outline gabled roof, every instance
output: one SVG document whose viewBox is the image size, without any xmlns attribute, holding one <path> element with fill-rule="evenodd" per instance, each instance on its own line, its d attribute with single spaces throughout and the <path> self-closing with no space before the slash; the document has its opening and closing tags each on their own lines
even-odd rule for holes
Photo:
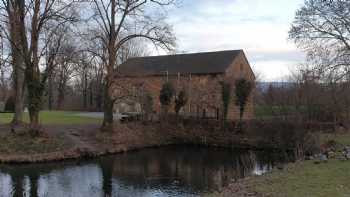
<svg viewBox="0 0 350 197">
<path fill-rule="evenodd" d="M 217 74 L 224 73 L 226 70 L 232 63 L 239 54 L 244 52 L 241 50 L 231 50 L 229 51 L 225 51 L 209 52 L 186 54 L 182 54 L 159 56 L 139 57 L 135 58 L 131 58 L 122 64 L 118 68 L 118 73 L 124 76 L 131 76 L 164 75 L 167 71 L 169 75 L 175 75 L 179 73 L 184 74 Z"/>
</svg>

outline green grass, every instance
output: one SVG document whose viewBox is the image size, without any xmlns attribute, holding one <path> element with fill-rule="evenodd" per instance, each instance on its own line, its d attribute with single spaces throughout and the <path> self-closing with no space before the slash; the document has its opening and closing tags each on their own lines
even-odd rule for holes
<svg viewBox="0 0 350 197">
<path fill-rule="evenodd" d="M 333 158 L 326 163 L 316 164 L 312 161 L 306 161 L 288 165 L 286 170 L 280 171 L 281 170 L 276 170 L 269 174 L 251 179 L 247 183 L 253 190 L 266 196 L 283 197 L 327 197 L 331 196 L 338 197 L 350 197 L 350 161 L 341 161 Z M 333 140 L 344 145 L 350 145 L 350 134 L 324 134 L 321 141 L 325 142 Z"/>
<path fill-rule="evenodd" d="M 337 197 L 346 197 L 350 196 L 350 186 L 349 182 L 350 178 L 350 161 L 345 161 L 331 160 L 327 163 L 315 164 L 311 161 L 307 161 L 290 165 L 286 171 L 275 171 L 272 173 L 265 176 L 259 177 L 250 181 L 249 185 L 251 185 L 254 190 L 267 196 L 286 197 L 300 197 L 304 196 L 317 197 L 328 197 L 332 196 Z"/>
<path fill-rule="evenodd" d="M 301 106 L 285 105 L 272 105 L 274 106 L 268 105 L 256 105 L 254 109 L 255 111 L 255 116 L 258 118 L 266 118 L 278 115 L 285 114 L 296 114 L 294 113 L 300 114 L 304 114 L 306 115 L 310 110 L 314 113 L 318 113 L 319 114 L 323 113 L 319 107 L 313 107 Z"/>
<path fill-rule="evenodd" d="M 275 170 L 262 176 L 256 176 L 248 178 L 242 181 L 240 185 L 233 184 L 220 193 L 213 193 L 207 196 L 213 197 L 224 196 L 230 196 L 234 190 L 241 187 L 243 194 L 248 194 L 258 192 L 258 196 L 271 197 L 350 197 L 350 161 L 342 161 L 338 159 L 331 159 L 325 163 L 315 164 L 314 161 L 300 161 L 295 163 L 291 163 L 286 166 L 284 170 L 273 169 Z M 332 140 L 336 142 L 337 144 L 350 145 L 350 133 L 345 133 L 341 134 L 322 134 L 321 139 L 323 144 Z M 336 156 L 341 154 L 341 147 L 337 150 Z"/>
<path fill-rule="evenodd" d="M 273 117 L 271 116 L 282 114 L 290 113 L 294 113 L 298 111 L 295 106 L 270 106 L 259 105 L 255 106 L 255 116 L 258 118 Z"/>
<path fill-rule="evenodd" d="M 40 123 L 45 125 L 52 124 L 64 125 L 79 124 L 100 123 L 101 119 L 97 118 L 83 117 L 76 115 L 81 112 L 58 111 L 42 111 L 40 114 Z M 12 113 L 0 113 L 0 123 L 10 123 L 11 119 L 12 119 L 13 115 Z M 28 113 L 25 113 L 24 120 L 26 123 L 29 120 Z"/>
</svg>

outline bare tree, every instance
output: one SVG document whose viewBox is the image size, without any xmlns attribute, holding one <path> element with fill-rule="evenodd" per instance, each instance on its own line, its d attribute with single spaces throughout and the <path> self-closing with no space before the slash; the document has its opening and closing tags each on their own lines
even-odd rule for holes
<svg viewBox="0 0 350 197">
<path fill-rule="evenodd" d="M 73 41 L 68 38 L 65 38 L 61 46 L 61 49 L 59 54 L 57 58 L 56 59 L 57 64 L 54 71 L 56 77 L 55 77 L 57 84 L 57 89 L 58 93 L 57 100 L 57 109 L 61 110 L 62 109 L 65 98 L 67 92 L 66 88 L 67 90 L 68 83 L 72 77 L 77 66 L 77 59 L 75 56 L 77 55 L 76 50 L 76 48 L 72 45 Z"/>
<path fill-rule="evenodd" d="M 115 0 L 106 1 L 102 0 L 94 0 L 92 2 L 95 13 L 93 17 L 94 21 L 102 31 L 94 36 L 100 41 L 103 53 L 101 57 L 106 70 L 104 94 L 104 118 L 101 130 L 109 131 L 113 131 L 113 110 L 114 98 L 112 96 L 112 92 L 113 82 L 116 75 L 116 68 L 118 64 L 117 54 L 121 50 L 122 46 L 132 39 L 139 38 L 143 38 L 152 42 L 156 45 L 169 50 L 174 45 L 175 39 L 171 31 L 171 27 L 164 22 L 164 17 L 156 14 L 148 14 L 146 10 L 148 5 L 156 5 L 162 7 L 173 4 L 175 0 L 125 0 L 121 1 Z"/>
<path fill-rule="evenodd" d="M 20 8 L 23 1 L 19 0 L 2 0 L 1 3 L 2 21 L 3 25 L 1 27 L 5 37 L 9 41 L 11 52 L 11 59 L 13 70 L 13 82 L 15 102 L 15 111 L 14 116 L 12 122 L 13 126 L 22 123 L 23 118 L 24 98 L 25 85 L 24 82 L 25 81 L 24 66 L 24 60 L 23 56 L 21 52 L 23 48 L 20 42 L 20 31 L 21 25 L 25 25 L 21 21 L 21 12 L 25 12 Z"/>
<path fill-rule="evenodd" d="M 120 64 L 126 61 L 130 58 L 135 57 L 139 57 L 146 56 L 150 54 L 148 50 L 147 51 L 147 46 L 143 39 L 134 39 L 129 41 L 123 45 L 121 47 L 117 54 L 118 59 L 118 64 Z"/>
<path fill-rule="evenodd" d="M 9 94 L 9 90 L 10 82 L 9 84 L 11 70 L 9 65 L 8 58 L 8 54 L 7 56 L 4 52 L 4 40 L 2 36 L 0 38 L 0 79 L 0 102 L 3 101 L 5 101 Z"/>
<path fill-rule="evenodd" d="M 18 38 L 15 43 L 13 38 L 10 42 L 15 44 L 15 47 L 20 49 L 20 55 L 23 59 L 25 67 L 25 75 L 26 85 L 28 92 L 28 106 L 30 121 L 30 130 L 35 134 L 39 129 L 39 114 L 42 102 L 42 98 L 45 88 L 45 84 L 54 64 L 55 57 L 59 50 L 62 37 L 57 30 L 64 25 L 75 20 L 75 13 L 73 9 L 73 3 L 64 1 L 54 0 L 32 0 L 34 1 L 17 0 L 15 5 L 16 15 L 15 15 L 18 20 L 18 24 L 16 30 L 16 34 Z M 48 45 L 55 46 L 55 50 L 50 50 L 50 54 L 46 54 Z M 48 64 L 41 64 L 41 60 L 45 57 Z"/>
<path fill-rule="evenodd" d="M 304 6 L 297 11 L 292 27 L 289 33 L 291 39 L 292 39 L 303 49 L 308 52 L 310 60 L 315 61 L 316 66 L 320 66 L 325 72 L 331 72 L 337 69 L 342 70 L 339 77 L 342 77 L 346 75 L 350 62 L 350 1 L 338 0 L 306 0 Z"/>
<path fill-rule="evenodd" d="M 95 56 L 91 56 L 88 63 L 89 64 L 88 69 L 89 67 L 88 74 L 88 81 L 81 80 L 79 80 L 87 84 L 81 86 L 81 87 L 85 87 L 85 90 L 83 91 L 88 98 L 84 99 L 88 104 L 90 106 L 89 110 L 95 110 L 100 111 L 102 110 L 103 98 L 103 92 L 100 90 L 103 90 L 103 82 L 105 74 L 103 66 L 99 60 L 100 59 Z M 82 78 L 85 75 L 81 75 Z"/>
<path fill-rule="evenodd" d="M 346 85 L 350 75 L 350 1 L 338 0 L 306 0 L 304 6 L 297 11 L 292 27 L 289 33 L 290 38 L 294 40 L 300 47 L 308 53 L 308 64 L 312 69 L 301 70 L 299 77 L 297 90 L 299 97 L 299 101 L 304 107 L 308 115 L 307 120 L 333 119 L 331 121 L 338 122 L 344 114 L 349 114 L 349 106 L 345 95 L 341 96 L 347 90 Z"/>
<path fill-rule="evenodd" d="M 81 92 L 82 96 L 81 96 L 84 110 L 87 110 L 88 104 L 88 95 L 89 87 L 90 83 L 89 83 L 92 79 L 92 75 L 91 71 L 92 67 L 93 66 L 92 61 L 94 58 L 93 56 L 89 57 L 87 53 L 81 53 L 78 61 L 78 65 L 76 69 L 77 77 L 79 88 L 79 92 Z"/>
</svg>

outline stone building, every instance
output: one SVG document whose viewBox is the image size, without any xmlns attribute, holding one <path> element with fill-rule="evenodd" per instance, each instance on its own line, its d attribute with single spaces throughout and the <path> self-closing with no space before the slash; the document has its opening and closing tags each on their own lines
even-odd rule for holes
<svg viewBox="0 0 350 197">
<path fill-rule="evenodd" d="M 235 103 L 234 88 L 236 79 L 244 78 L 254 83 L 255 77 L 243 50 L 232 50 L 230 51 L 224 51 L 158 56 L 142 57 L 132 58 L 119 66 L 116 74 L 114 83 L 113 94 L 116 100 L 114 110 L 117 112 L 142 112 L 142 98 L 146 95 L 150 95 L 153 99 L 153 106 L 151 106 L 154 111 L 160 113 L 161 105 L 159 99 L 160 90 L 165 82 L 171 82 L 177 91 L 184 90 L 188 96 L 188 101 L 186 106 L 181 110 L 181 114 L 185 116 L 198 116 L 210 118 L 218 118 L 222 115 L 223 107 L 221 94 L 222 90 L 221 85 L 223 81 L 231 85 L 231 99 L 228 112 L 228 119 L 234 120 L 239 118 L 239 110 Z M 253 99 L 251 95 L 244 114 L 244 119 L 249 119 L 253 117 Z M 174 112 L 173 106 L 170 111 Z"/>
</svg>

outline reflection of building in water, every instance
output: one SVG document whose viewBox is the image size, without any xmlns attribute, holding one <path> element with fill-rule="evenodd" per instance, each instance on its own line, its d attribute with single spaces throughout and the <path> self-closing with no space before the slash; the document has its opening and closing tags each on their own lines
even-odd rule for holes
<svg viewBox="0 0 350 197">
<path fill-rule="evenodd" d="M 204 188 L 219 189 L 227 184 L 233 179 L 238 179 L 253 174 L 258 162 L 255 153 L 247 151 L 239 154 L 228 151 L 206 151 L 202 153 L 200 149 L 198 149 L 194 152 L 190 151 L 168 151 L 163 152 L 159 150 L 152 154 L 147 154 L 147 152 L 140 152 L 134 153 L 134 156 L 122 156 L 114 161 L 113 174 L 114 178 L 123 177 L 125 184 L 136 185 L 142 185 L 146 182 L 151 185 L 154 183 L 165 182 L 170 180 L 178 182 L 181 184 L 189 186 L 199 190 Z"/>
</svg>

